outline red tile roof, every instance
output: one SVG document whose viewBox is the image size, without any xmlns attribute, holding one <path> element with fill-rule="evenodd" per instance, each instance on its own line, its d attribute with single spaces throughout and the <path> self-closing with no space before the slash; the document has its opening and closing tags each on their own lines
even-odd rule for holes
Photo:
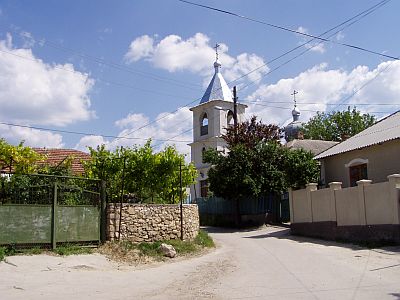
<svg viewBox="0 0 400 300">
<path fill-rule="evenodd" d="M 85 172 L 81 161 L 87 161 L 91 158 L 89 154 L 78 150 L 70 149 L 57 149 L 37 148 L 32 149 L 39 154 L 44 155 L 48 158 L 41 163 L 46 164 L 53 166 L 56 166 L 68 157 L 73 157 L 72 166 L 72 173 L 75 175 L 81 175 Z"/>
</svg>

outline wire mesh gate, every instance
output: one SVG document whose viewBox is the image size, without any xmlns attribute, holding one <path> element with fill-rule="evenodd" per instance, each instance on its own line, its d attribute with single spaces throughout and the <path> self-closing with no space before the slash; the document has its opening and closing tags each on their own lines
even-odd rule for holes
<svg viewBox="0 0 400 300">
<path fill-rule="evenodd" d="M 98 243 L 104 235 L 104 213 L 105 205 L 102 200 L 105 199 L 104 183 L 99 180 L 68 176 L 59 176 L 40 174 L 19 175 L 12 174 L 10 175 L 2 175 L 0 190 L 0 245 L 51 245 L 54 249 L 57 243 Z"/>
</svg>

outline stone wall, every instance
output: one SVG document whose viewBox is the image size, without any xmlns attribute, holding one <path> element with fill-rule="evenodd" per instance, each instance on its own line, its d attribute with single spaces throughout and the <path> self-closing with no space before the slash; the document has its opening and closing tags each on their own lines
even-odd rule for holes
<svg viewBox="0 0 400 300">
<path fill-rule="evenodd" d="M 163 240 L 177 239 L 181 236 L 180 209 L 179 205 L 143 204 L 123 204 L 122 210 L 121 229 L 121 240 L 127 240 L 133 242 L 151 242 Z M 184 240 L 192 240 L 197 236 L 199 229 L 199 216 L 197 204 L 185 204 L 183 207 L 183 234 Z M 120 215 L 120 205 L 109 204 L 107 208 L 107 234 L 109 240 L 113 240 L 118 239 Z"/>
</svg>

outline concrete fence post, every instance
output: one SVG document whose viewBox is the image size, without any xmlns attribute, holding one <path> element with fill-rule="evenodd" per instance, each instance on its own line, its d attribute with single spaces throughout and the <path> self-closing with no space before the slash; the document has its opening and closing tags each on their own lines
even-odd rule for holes
<svg viewBox="0 0 400 300">
<path fill-rule="evenodd" d="M 357 225 L 367 225 L 368 220 L 367 219 L 366 214 L 365 195 L 365 191 L 364 193 L 365 186 L 370 185 L 372 182 L 372 180 L 368 180 L 364 179 L 356 182 L 358 187 L 358 198 L 359 216 L 359 220 L 360 224 Z"/>
<path fill-rule="evenodd" d="M 400 174 L 393 174 L 388 176 L 387 176 L 389 183 L 389 196 L 393 205 L 393 219 L 392 224 L 400 224 Z"/>
<path fill-rule="evenodd" d="M 307 184 L 306 185 L 306 191 L 307 203 L 309 208 L 310 216 L 310 222 L 313 222 L 313 211 L 312 198 L 311 193 L 317 190 L 317 183 L 309 183 Z"/>
<path fill-rule="evenodd" d="M 341 190 L 342 188 L 342 182 L 331 182 L 330 184 L 329 182 L 330 194 L 330 221 L 331 221 L 337 222 L 337 213 L 336 198 L 335 191 L 337 190 Z"/>
<path fill-rule="evenodd" d="M 290 224 L 295 223 L 294 213 L 293 198 L 293 189 L 291 188 L 288 189 L 289 201 L 290 217 Z"/>
</svg>

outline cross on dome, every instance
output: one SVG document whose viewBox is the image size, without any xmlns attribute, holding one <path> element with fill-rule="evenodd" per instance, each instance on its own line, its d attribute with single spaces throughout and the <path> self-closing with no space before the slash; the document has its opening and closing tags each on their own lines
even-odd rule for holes
<svg viewBox="0 0 400 300">
<path fill-rule="evenodd" d="M 216 61 L 214 63 L 215 73 L 219 73 L 219 69 L 221 66 L 221 65 L 218 60 L 219 56 L 218 49 L 220 46 L 217 42 L 216 44 L 213 48 L 215 49 L 216 59 Z"/>
<path fill-rule="evenodd" d="M 213 48 L 215 49 L 216 57 L 216 61 L 218 61 L 218 49 L 220 46 L 217 42 L 216 44 Z"/>
<path fill-rule="evenodd" d="M 298 121 L 300 115 L 300 111 L 297 107 L 296 94 L 300 93 L 299 92 L 295 90 L 294 90 L 292 94 L 291 94 L 293 97 L 294 105 L 294 109 L 292 111 L 293 121 Z"/>
<path fill-rule="evenodd" d="M 298 94 L 298 91 L 294 90 L 292 94 L 291 95 L 293 96 L 294 104 L 295 109 L 297 106 L 296 98 L 296 94 Z"/>
</svg>

